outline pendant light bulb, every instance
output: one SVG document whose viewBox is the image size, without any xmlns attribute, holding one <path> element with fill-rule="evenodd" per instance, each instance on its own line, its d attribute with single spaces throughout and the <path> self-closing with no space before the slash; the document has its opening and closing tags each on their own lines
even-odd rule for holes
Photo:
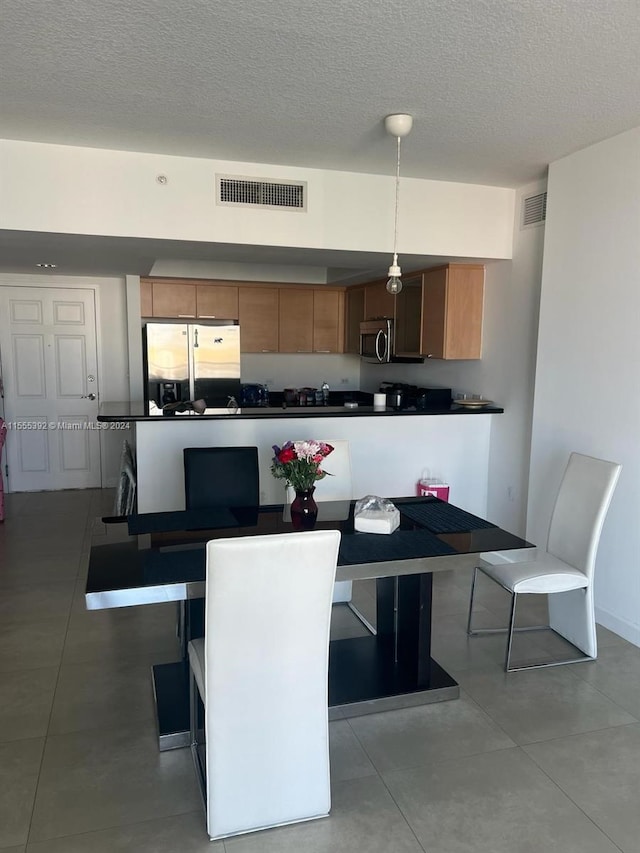
<svg viewBox="0 0 640 853">
<path fill-rule="evenodd" d="M 389 278 L 386 285 L 386 290 L 391 294 L 396 295 L 402 291 L 401 269 L 398 264 L 397 251 L 400 175 L 400 153 L 401 139 L 410 132 L 412 125 L 412 116 L 405 114 L 396 114 L 385 117 L 385 127 L 388 133 L 396 137 L 397 141 L 397 152 L 395 198 L 394 245 L 393 262 L 388 271 Z"/>
<path fill-rule="evenodd" d="M 386 288 L 388 292 L 395 295 L 401 292 L 403 286 L 401 279 L 401 268 L 395 261 L 389 268 L 388 272 L 389 278 L 386 285 Z"/>
</svg>

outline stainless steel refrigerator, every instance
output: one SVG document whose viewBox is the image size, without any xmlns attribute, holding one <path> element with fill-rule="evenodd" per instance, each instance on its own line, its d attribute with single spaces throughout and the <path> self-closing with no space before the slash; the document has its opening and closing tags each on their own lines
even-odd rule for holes
<svg viewBox="0 0 640 853">
<path fill-rule="evenodd" d="M 237 324 L 210 322 L 188 322 L 179 321 L 148 321 L 143 328 L 145 384 L 147 406 L 150 413 L 160 410 L 167 403 L 204 399 L 208 408 L 226 407 L 230 398 L 240 399 L 240 328 Z"/>
</svg>

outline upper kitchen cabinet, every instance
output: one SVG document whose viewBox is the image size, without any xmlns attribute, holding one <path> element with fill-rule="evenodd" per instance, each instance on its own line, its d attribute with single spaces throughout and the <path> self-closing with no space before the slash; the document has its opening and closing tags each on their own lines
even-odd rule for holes
<svg viewBox="0 0 640 853">
<path fill-rule="evenodd" d="M 314 289 L 309 288 L 280 288 L 279 309 L 279 352 L 294 353 L 309 353 L 313 352 L 314 336 L 313 332 L 314 316 Z"/>
<path fill-rule="evenodd" d="M 313 351 L 317 353 L 342 353 L 344 349 L 344 296 L 343 292 L 331 290 L 315 289 L 313 293 Z"/>
<path fill-rule="evenodd" d="M 345 297 L 345 311 L 346 315 L 345 326 L 345 352 L 358 354 L 360 350 L 360 324 L 365 318 L 365 290 L 361 287 L 351 287 L 346 290 Z"/>
<path fill-rule="evenodd" d="M 196 308 L 197 318 L 204 319 L 238 320 L 239 316 L 238 285 L 206 284 L 196 284 Z"/>
<path fill-rule="evenodd" d="M 241 351 L 255 353 L 277 353 L 279 349 L 279 290 L 275 288 L 243 286 L 238 290 L 238 304 L 240 331 Z"/>
<path fill-rule="evenodd" d="M 153 317 L 196 319 L 196 285 L 185 283 L 177 281 L 165 281 L 151 280 Z"/>
<path fill-rule="evenodd" d="M 152 283 L 147 280 L 141 280 L 140 285 L 140 292 L 141 314 L 142 317 L 153 317 L 153 300 Z"/>
<path fill-rule="evenodd" d="M 426 270 L 423 275 L 421 355 L 431 358 L 450 359 L 481 359 L 484 282 L 484 265 L 450 264 L 445 266 Z"/>
<path fill-rule="evenodd" d="M 421 349 L 423 285 L 423 278 L 422 274 L 403 277 L 403 288 L 395 298 L 395 333 L 394 352 L 395 356 L 412 357 L 421 356 Z"/>
<path fill-rule="evenodd" d="M 394 295 L 389 293 L 386 289 L 386 278 L 385 280 L 367 285 L 365 288 L 365 319 L 394 318 Z"/>
<path fill-rule="evenodd" d="M 280 287 L 279 292 L 279 352 L 298 353 L 340 353 L 344 351 L 344 296 L 343 291 L 308 287 Z"/>
</svg>

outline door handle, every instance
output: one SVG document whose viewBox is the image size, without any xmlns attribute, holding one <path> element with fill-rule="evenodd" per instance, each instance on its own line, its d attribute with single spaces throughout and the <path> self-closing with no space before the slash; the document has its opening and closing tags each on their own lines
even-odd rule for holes
<svg viewBox="0 0 640 853">
<path fill-rule="evenodd" d="M 87 395 L 82 395 L 81 399 L 87 399 L 92 400 L 92 401 L 96 399 L 96 394 L 94 393 L 90 393 Z"/>
</svg>

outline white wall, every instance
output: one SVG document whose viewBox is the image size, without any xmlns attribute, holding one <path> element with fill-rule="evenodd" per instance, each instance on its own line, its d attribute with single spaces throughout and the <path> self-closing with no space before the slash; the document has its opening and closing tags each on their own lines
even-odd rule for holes
<svg viewBox="0 0 640 853">
<path fill-rule="evenodd" d="M 394 177 L 202 159 L 3 140 L 0 144 L 0 228 L 18 230 L 278 246 L 383 252 L 392 252 L 395 182 Z M 506 188 L 412 179 L 401 182 L 399 248 L 402 253 L 469 257 L 510 258 L 514 191 Z M 226 207 L 215 204 L 215 173 L 306 181 L 308 185 L 308 206 L 305 212 Z M 168 180 L 162 186 L 155 178 L 162 173 Z"/>
<path fill-rule="evenodd" d="M 573 450 L 623 463 L 623 470 L 602 535 L 596 570 L 596 604 L 598 621 L 640 646 L 640 396 L 638 389 L 640 363 L 640 127 L 560 160 L 550 166 L 533 426 L 527 534 L 534 542 L 543 543 L 555 494 L 569 453 Z"/>
<path fill-rule="evenodd" d="M 129 398 L 128 375 L 128 355 L 125 286 L 124 278 L 111 278 L 78 276 L 6 274 L 0 273 L 0 286 L 76 287 L 95 288 L 98 325 L 97 334 L 100 402 L 125 400 Z M 119 473 L 120 457 L 123 438 L 128 438 L 128 431 L 100 431 L 102 479 L 103 487 L 111 487 L 116 485 Z"/>
<path fill-rule="evenodd" d="M 517 214 L 513 226 L 513 260 L 486 263 L 482 358 L 476 361 L 459 361 L 425 360 L 424 364 L 363 365 L 361 369 L 361 390 L 376 391 L 381 381 L 400 381 L 422 386 L 451 387 L 455 391 L 480 394 L 504 407 L 505 413 L 492 418 L 487 517 L 512 532 L 523 535 L 525 527 L 531 417 L 544 226 L 521 230 Z M 516 211 L 520 210 L 521 198 L 545 190 L 544 184 L 532 184 L 519 189 L 516 198 Z M 453 474 L 445 470 L 439 473 L 449 482 Z"/>
</svg>

